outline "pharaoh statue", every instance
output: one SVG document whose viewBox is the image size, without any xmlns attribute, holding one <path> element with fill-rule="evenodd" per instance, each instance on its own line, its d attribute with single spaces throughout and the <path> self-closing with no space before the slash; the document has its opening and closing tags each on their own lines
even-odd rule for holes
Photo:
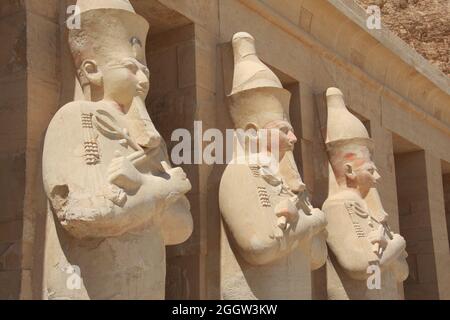
<svg viewBox="0 0 450 320">
<path fill-rule="evenodd" d="M 80 29 L 69 30 L 69 44 L 85 99 L 71 102 L 60 108 L 51 121 L 46 134 L 43 155 L 43 181 L 49 204 L 45 252 L 44 281 L 44 296 L 48 299 L 165 299 L 165 246 L 183 242 L 190 236 L 193 226 L 189 203 L 185 195 L 192 187 L 182 169 L 170 167 L 164 142 L 153 124 L 146 109 L 145 100 L 149 90 L 149 71 L 146 65 L 145 46 L 149 26 L 145 19 L 136 14 L 128 0 L 78 0 Z"/>
<path fill-rule="evenodd" d="M 399 286 L 408 276 L 408 266 L 406 262 L 405 239 L 388 228 L 388 215 L 383 208 L 376 187 L 376 182 L 380 177 L 372 160 L 373 144 L 366 129 L 360 120 L 348 111 L 345 105 L 342 92 L 336 88 L 329 88 L 326 93 L 328 115 L 327 126 L 326 144 L 331 166 L 329 195 L 322 208 L 327 218 L 328 244 L 330 251 L 330 259 L 327 265 L 328 293 L 330 299 L 397 299 L 401 297 Z"/>
<path fill-rule="evenodd" d="M 232 161 L 228 164 L 222 176 L 219 191 L 219 203 L 223 221 L 221 244 L 221 294 L 223 299 L 311 299 L 311 270 L 320 267 L 325 263 L 327 254 L 325 228 L 326 222 L 324 213 L 311 206 L 303 183 L 293 158 L 292 152 L 296 139 L 289 118 L 290 93 L 283 88 L 278 78 L 258 57 L 255 50 L 255 40 L 249 33 L 239 32 L 232 37 L 234 60 L 233 88 L 229 98 L 229 110 L 237 132 L 236 136 Z M 247 147 L 253 141 L 258 148 Z"/>
</svg>

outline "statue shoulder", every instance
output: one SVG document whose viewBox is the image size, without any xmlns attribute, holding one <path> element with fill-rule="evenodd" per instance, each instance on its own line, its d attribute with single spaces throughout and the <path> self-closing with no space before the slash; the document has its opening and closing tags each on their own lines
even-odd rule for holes
<svg viewBox="0 0 450 320">
<path fill-rule="evenodd" d="M 81 121 L 81 117 L 83 113 L 88 113 L 92 112 L 96 109 L 95 107 L 96 103 L 88 101 L 72 101 L 62 106 L 56 113 L 53 117 L 50 123 L 48 130 L 51 130 L 54 126 L 58 127 L 62 125 L 65 127 L 70 126 L 71 123 L 75 123 L 77 124 Z"/>
<path fill-rule="evenodd" d="M 229 164 L 228 164 L 222 176 L 221 182 L 228 182 L 226 181 L 233 182 L 238 183 L 238 184 L 244 180 L 249 179 L 253 176 L 252 172 L 247 164 L 233 163 Z"/>
<path fill-rule="evenodd" d="M 219 194 L 223 197 L 227 197 L 232 194 L 237 195 L 241 198 L 245 199 L 245 201 L 250 201 L 260 199 L 256 196 L 267 191 L 268 184 L 262 177 L 258 166 L 244 163 L 232 163 L 228 164 L 222 176 L 219 189 Z M 249 195 L 255 195 L 255 199 Z"/>
<path fill-rule="evenodd" d="M 327 198 L 323 205 L 323 210 L 326 212 L 340 210 L 344 211 L 349 214 L 357 214 L 364 217 L 368 215 L 365 202 L 362 198 L 353 192 L 346 190 L 338 192 Z"/>
<path fill-rule="evenodd" d="M 54 164 L 58 162 L 58 167 L 67 171 L 66 165 L 68 166 L 70 161 L 76 161 L 83 157 L 85 151 L 84 146 L 84 136 L 83 127 L 90 127 L 89 117 L 82 114 L 87 110 L 85 114 L 89 114 L 90 110 L 94 110 L 94 103 L 87 101 L 75 101 L 67 104 L 60 108 L 52 118 L 46 131 L 43 149 L 43 168 L 48 174 L 56 170 Z"/>
<path fill-rule="evenodd" d="M 270 197 L 260 185 L 264 183 L 262 177 L 258 178 L 254 176 L 251 169 L 248 164 L 228 164 L 222 176 L 219 191 L 219 206 L 223 220 L 229 232 L 228 236 L 232 238 L 240 254 L 248 263 L 256 265 L 268 263 L 278 257 L 279 242 L 273 238 L 274 231 L 276 227 L 277 218 L 270 204 Z"/>
<path fill-rule="evenodd" d="M 364 199 L 363 199 L 358 195 L 348 190 L 343 190 L 338 192 L 337 192 L 329 196 L 324 203 L 324 205 L 331 206 L 339 204 L 352 203 L 358 203 L 360 204 L 364 202 Z"/>
<path fill-rule="evenodd" d="M 239 203 L 252 202 L 253 195 L 256 193 L 256 182 L 247 164 L 228 164 L 221 178 L 219 189 L 219 200 L 222 205 L 226 204 L 227 208 L 231 198 L 235 204 Z M 226 211 L 237 208 L 233 205 L 232 208 L 228 208 Z"/>
</svg>

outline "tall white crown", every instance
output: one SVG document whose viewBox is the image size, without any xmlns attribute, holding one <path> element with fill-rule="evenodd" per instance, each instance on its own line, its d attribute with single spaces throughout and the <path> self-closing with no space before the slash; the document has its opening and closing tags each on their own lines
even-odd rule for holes
<svg viewBox="0 0 450 320">
<path fill-rule="evenodd" d="M 80 17 L 80 29 L 71 29 L 69 32 L 69 44 L 77 67 L 86 59 L 93 59 L 100 63 L 113 60 L 118 57 L 135 57 L 143 63 L 145 63 L 145 47 L 146 39 L 149 28 L 148 22 L 141 16 L 136 13 L 129 1 L 125 0 L 78 0 L 77 4 L 80 8 L 79 19 Z"/>
<path fill-rule="evenodd" d="M 269 87 L 282 88 L 282 84 L 277 77 L 259 58 L 256 53 L 255 40 L 249 33 L 243 32 L 238 32 L 232 37 L 232 42 L 234 57 L 234 64 L 233 87 L 232 91 L 230 95 L 243 91 L 256 88 Z"/>
<path fill-rule="evenodd" d="M 327 109 L 328 111 L 327 122 L 327 130 L 326 143 L 329 148 L 331 148 L 350 143 L 360 144 L 368 147 L 372 147 L 372 141 L 363 123 L 347 109 L 344 101 L 342 92 L 338 89 L 333 87 L 326 90 Z"/>
<path fill-rule="evenodd" d="M 231 102 L 229 106 L 231 115 L 236 127 L 244 128 L 247 123 L 254 122 L 262 127 L 267 123 L 274 120 L 288 120 L 289 116 L 289 110 L 290 92 L 284 89 L 279 79 L 258 57 L 256 53 L 255 40 L 251 35 L 245 32 L 238 32 L 232 37 L 232 42 L 234 57 L 234 64 L 233 87 L 231 94 L 229 95 Z"/>
<path fill-rule="evenodd" d="M 128 11 L 135 13 L 135 11 L 133 7 L 129 1 L 127 0 L 78 0 L 76 4 L 80 9 L 81 12 L 86 12 L 90 10 L 101 9 L 118 9 Z"/>
</svg>

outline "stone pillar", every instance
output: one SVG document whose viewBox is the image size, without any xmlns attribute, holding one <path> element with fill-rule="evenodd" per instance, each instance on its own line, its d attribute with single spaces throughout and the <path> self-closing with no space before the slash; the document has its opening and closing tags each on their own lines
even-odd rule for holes
<svg viewBox="0 0 450 320">
<path fill-rule="evenodd" d="M 370 130 L 371 136 L 375 143 L 375 148 L 373 157 L 382 178 L 381 178 L 377 189 L 379 193 L 385 210 L 389 215 L 389 223 L 393 231 L 400 234 L 399 223 L 399 219 L 397 193 L 395 169 L 395 165 L 392 136 L 391 132 L 381 126 L 380 121 L 370 121 Z M 398 283 L 398 289 L 399 297 L 404 298 L 404 294 L 403 283 Z"/>
<path fill-rule="evenodd" d="M 449 266 L 448 237 L 446 227 L 442 177 L 440 160 L 425 151 L 421 150 L 396 155 L 395 159 L 400 223 L 400 229 L 407 242 L 408 261 L 410 268 L 410 276 L 404 284 L 406 299 L 448 299 L 449 289 Z"/>
<path fill-rule="evenodd" d="M 200 222 L 199 229 L 200 252 L 199 259 L 200 282 L 199 299 L 220 299 L 220 212 L 218 206 L 218 197 L 220 177 L 215 169 L 216 165 L 208 164 L 203 161 L 198 167 L 199 188 L 198 192 Z M 209 129 L 220 128 L 219 124 L 222 120 L 217 114 L 217 101 L 220 99 L 217 94 L 217 70 L 218 66 L 217 57 L 217 44 L 219 40 L 219 20 L 212 14 L 218 12 L 218 3 L 211 0 L 209 4 L 202 3 L 211 15 L 204 23 L 195 25 L 195 71 L 197 104 L 194 120 L 202 122 L 203 133 Z M 203 142 L 203 150 L 210 142 Z"/>
<path fill-rule="evenodd" d="M 447 233 L 449 233 L 450 229 L 450 173 L 445 173 L 442 178 L 443 180 L 443 187 L 445 206 L 446 217 L 447 229 Z M 449 240 L 449 247 L 450 245 L 450 238 Z"/>
<path fill-rule="evenodd" d="M 58 0 L 44 1 L 3 1 L 0 5 L 0 35 L 4 54 L 0 55 L 0 93 L 0 124 L 2 140 L 0 149 L 1 175 L 0 185 L 2 189 L 0 202 L 7 205 L 0 215 L 0 292 L 0 298 L 28 299 L 41 297 L 42 279 L 43 240 L 46 208 L 45 197 L 41 181 L 41 159 L 42 147 L 45 131 L 51 118 L 58 108 L 59 91 L 58 72 Z"/>
<path fill-rule="evenodd" d="M 429 152 L 425 151 L 426 162 L 427 182 L 430 212 L 430 219 L 432 231 L 433 242 L 433 246 L 435 257 L 436 271 L 439 295 L 439 299 L 450 299 L 450 268 L 449 235 L 448 235 L 443 186 L 441 160 Z"/>
<path fill-rule="evenodd" d="M 26 72 L 27 65 L 26 48 L 27 38 L 26 13 L 25 8 L 18 3 L 2 2 L 0 6 L 0 37 L 2 41 L 2 53 L 0 57 L 0 135 L 2 139 L 0 146 L 0 202 L 3 208 L 0 213 L 0 299 L 18 299 L 20 295 L 21 278 L 22 274 L 21 261 L 22 256 L 21 243 L 23 224 L 23 205 L 25 188 L 26 142 L 27 77 Z"/>
<path fill-rule="evenodd" d="M 150 93 L 147 99 L 148 112 L 167 144 L 169 155 L 176 142 L 171 142 L 171 135 L 174 130 L 180 128 L 186 128 L 192 133 L 196 102 L 195 73 L 195 53 L 194 26 L 190 24 L 185 26 L 172 29 L 149 37 L 147 52 L 152 81 Z M 195 166 L 186 164 L 182 166 L 189 177 L 192 185 L 192 189 L 187 196 L 190 202 L 194 223 L 194 233 L 185 243 L 175 246 L 170 246 L 166 248 L 167 256 L 166 299 L 196 299 L 199 288 L 198 260 L 199 250 L 198 227 L 199 222 L 198 209 L 198 172 Z"/>
<path fill-rule="evenodd" d="M 163 80 L 159 85 L 155 82 L 156 91 L 152 91 L 148 101 L 149 111 L 157 127 L 167 142 L 169 151 L 178 142 L 169 142 L 173 129 L 184 128 L 189 130 L 193 139 L 195 134 L 194 121 L 201 121 L 202 132 L 198 131 L 199 146 L 191 142 L 191 164 L 182 165 L 192 184 L 192 189 L 188 195 L 194 222 L 194 231 L 189 240 L 181 245 L 167 248 L 167 274 L 166 299 L 218 299 L 220 295 L 219 270 L 220 216 L 217 203 L 218 186 L 220 178 L 213 165 L 204 164 L 201 153 L 198 159 L 200 163 L 194 163 L 194 152 L 201 152 L 208 143 L 201 145 L 202 133 L 211 128 L 221 128 L 216 122 L 216 69 L 217 61 L 216 54 L 218 39 L 218 22 L 217 15 L 212 13 L 218 10 L 216 1 L 202 0 L 193 5 L 178 1 L 175 6 L 168 1 L 160 1 L 164 5 L 170 7 L 192 20 L 191 24 L 155 35 L 150 40 L 150 68 L 154 78 Z"/>
<path fill-rule="evenodd" d="M 375 145 L 374 157 L 374 161 L 382 178 L 381 178 L 377 189 L 379 193 L 385 210 L 389 215 L 389 223 L 394 232 L 399 232 L 399 224 L 398 207 L 396 183 L 395 170 L 395 164 L 393 150 L 392 134 L 388 130 L 384 128 L 376 121 L 370 121 L 370 132 Z"/>
<path fill-rule="evenodd" d="M 328 157 L 321 133 L 321 128 L 319 120 L 319 111 L 324 111 L 324 109 L 320 110 L 318 106 L 321 102 L 322 96 L 316 96 L 313 89 L 306 83 L 303 82 L 299 84 L 300 106 L 300 120 L 301 124 L 299 130 L 295 127 L 298 136 L 300 141 L 297 144 L 298 151 L 293 151 L 299 153 L 298 165 L 303 179 L 311 198 L 312 205 L 320 208 L 327 196 L 328 190 Z M 326 265 L 311 272 L 311 294 L 313 300 L 327 300 L 327 282 Z M 323 106 L 326 113 L 326 106 Z"/>
</svg>

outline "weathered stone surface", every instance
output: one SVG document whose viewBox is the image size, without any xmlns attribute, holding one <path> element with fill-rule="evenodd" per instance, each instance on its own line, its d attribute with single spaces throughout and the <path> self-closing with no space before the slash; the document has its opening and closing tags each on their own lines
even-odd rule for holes
<svg viewBox="0 0 450 320">
<path fill-rule="evenodd" d="M 129 1 L 98 1 L 94 2 L 79 0 L 81 28 L 69 31 L 69 40 L 79 80 L 86 100 L 76 100 L 61 107 L 51 121 L 46 133 L 43 154 L 43 183 L 49 201 L 45 258 L 46 270 L 44 289 L 48 299 L 163 299 L 165 288 L 165 245 L 183 243 L 192 233 L 192 221 L 186 194 L 192 187 L 182 168 L 171 168 L 166 149 L 147 112 L 145 102 L 149 88 L 149 71 L 146 66 L 145 48 L 148 25 L 145 19 L 136 14 Z M 51 70 L 37 69 L 46 76 L 51 76 Z M 70 280 L 77 284 L 78 290 L 73 290 Z"/>
<path fill-rule="evenodd" d="M 329 195 L 322 208 L 327 215 L 328 223 L 327 227 L 328 235 L 327 242 L 332 252 L 329 262 L 328 293 L 334 299 L 398 299 L 397 290 L 397 283 L 403 282 L 408 276 L 407 254 L 405 250 L 406 244 L 404 238 L 390 229 L 388 221 L 388 215 L 384 210 L 375 184 L 380 177 L 376 165 L 372 162 L 373 141 L 369 136 L 367 129 L 359 119 L 349 112 L 345 105 L 342 92 L 336 88 L 329 88 L 326 92 L 328 112 L 327 119 L 326 143 L 331 165 Z M 375 268 L 382 285 L 376 290 L 371 290 L 367 284 L 369 276 L 374 273 L 369 268 Z"/>
<path fill-rule="evenodd" d="M 384 208 L 390 215 L 390 224 L 394 232 L 401 231 L 408 244 L 410 276 L 407 283 L 408 298 L 448 298 L 449 242 L 444 221 L 450 226 L 449 203 L 447 178 L 439 183 L 439 175 L 448 175 L 450 169 L 439 170 L 439 162 L 449 163 L 450 80 L 430 66 L 428 62 L 386 28 L 369 31 L 366 27 L 366 13 L 351 0 L 204 0 L 190 1 L 168 0 L 130 0 L 136 11 L 151 25 L 146 52 L 151 75 L 151 89 L 146 105 L 155 127 L 167 143 L 169 151 L 176 143 L 169 141 L 173 129 L 186 128 L 192 132 L 194 120 L 202 120 L 205 128 L 233 128 L 227 108 L 226 95 L 231 92 L 233 67 L 230 39 L 235 32 L 246 30 L 256 37 L 259 56 L 275 73 L 285 88 L 291 92 L 291 123 L 299 141 L 293 152 L 315 207 L 321 207 L 328 195 L 329 173 L 328 161 L 322 135 L 327 111 L 322 94 L 329 86 L 339 86 L 345 94 L 348 108 L 370 124 L 370 133 L 376 144 L 373 157 L 382 176 L 379 191 Z M 46 199 L 42 184 L 41 160 L 44 135 L 48 123 L 60 106 L 75 99 L 83 99 L 83 92 L 75 80 L 75 73 L 68 46 L 65 24 L 67 5 L 75 4 L 77 0 L 1 0 L 0 5 L 0 33 L 3 45 L 0 51 L 0 165 L 1 204 L 0 222 L 5 242 L 0 243 L 0 265 L 9 271 L 0 271 L 0 297 L 5 298 L 43 298 L 43 258 L 45 245 L 61 241 L 58 234 L 45 237 L 46 223 L 55 224 L 46 213 Z M 220 298 L 221 239 L 218 188 L 224 165 L 181 165 L 192 183 L 192 191 L 188 193 L 194 225 L 193 236 L 185 243 L 167 248 L 166 298 L 197 299 Z M 432 12 L 441 1 L 402 1 L 403 8 L 393 10 L 396 0 L 386 2 L 382 15 L 384 22 L 391 17 L 407 26 L 405 36 L 410 37 L 418 51 L 437 39 L 445 28 L 432 28 L 440 19 Z M 427 174 L 427 184 L 421 176 L 416 181 L 428 197 L 414 199 L 403 205 L 396 200 L 405 193 L 414 193 L 414 181 L 407 180 L 404 189 L 395 184 L 395 177 L 410 169 L 396 171 L 392 154 L 425 150 L 426 160 L 419 169 Z M 82 272 L 89 287 L 96 283 L 93 274 L 96 269 L 87 263 L 90 258 L 100 267 L 113 272 L 96 259 L 88 247 L 100 245 L 105 264 L 113 263 L 109 248 L 138 255 L 140 248 L 150 248 L 145 238 L 142 245 L 117 247 L 117 242 L 90 242 L 83 256 L 81 248 L 72 245 L 73 259 L 90 272 Z M 310 278 L 302 269 L 306 264 L 292 271 L 291 285 L 304 285 L 297 295 L 319 299 L 334 298 L 326 295 L 326 271 L 323 267 Z M 287 293 L 277 280 L 264 283 L 252 282 L 260 294 L 271 284 L 281 297 Z M 120 278 L 134 275 L 136 271 L 120 264 Z M 90 290 L 99 296 L 112 289 L 107 284 Z M 51 280 L 64 284 L 68 275 L 58 271 L 60 278 Z M 257 278 L 270 273 L 270 269 L 254 273 Z M 430 49 L 430 56 L 442 55 L 442 51 Z M 292 259 L 288 260 L 278 264 L 281 271 Z M 49 260 L 64 266 L 67 260 Z M 159 253 L 162 243 L 152 242 Z M 425 15 L 413 14 L 418 7 Z M 385 0 L 373 0 L 374 4 L 382 4 Z M 52 246 L 51 251 L 65 255 Z M 396 210 L 400 213 L 400 225 L 397 220 Z M 430 276 L 420 274 L 426 269 Z M 302 262 L 307 256 L 297 256 Z M 444 192 L 438 188 L 443 182 Z M 147 267 L 152 264 L 143 259 Z"/>
<path fill-rule="evenodd" d="M 19 11 L 0 19 L 0 36 L 2 39 L 2 49 L 0 52 L 0 78 L 16 73 L 25 71 L 27 66 L 27 40 L 26 15 L 25 11 Z"/>
<path fill-rule="evenodd" d="M 251 138 L 257 143 L 263 139 L 264 130 L 268 130 L 271 136 L 278 134 L 276 141 L 269 140 L 266 146 L 262 145 L 258 150 L 252 150 L 247 147 L 242 136 L 234 142 L 236 150 L 233 155 L 233 161 L 228 164 L 221 179 L 219 194 L 219 203 L 224 223 L 221 242 L 221 294 L 223 299 L 311 299 L 311 271 L 320 267 L 325 263 L 326 252 L 324 228 L 326 224 L 323 212 L 312 207 L 307 196 L 305 187 L 296 166 L 292 152 L 297 139 L 289 122 L 290 92 L 282 87 L 280 80 L 256 55 L 255 39 L 245 31 L 234 34 L 232 41 L 234 57 L 234 72 L 229 109 L 236 129 L 256 131 Z M 263 164 L 264 155 L 269 162 Z"/>
</svg>

